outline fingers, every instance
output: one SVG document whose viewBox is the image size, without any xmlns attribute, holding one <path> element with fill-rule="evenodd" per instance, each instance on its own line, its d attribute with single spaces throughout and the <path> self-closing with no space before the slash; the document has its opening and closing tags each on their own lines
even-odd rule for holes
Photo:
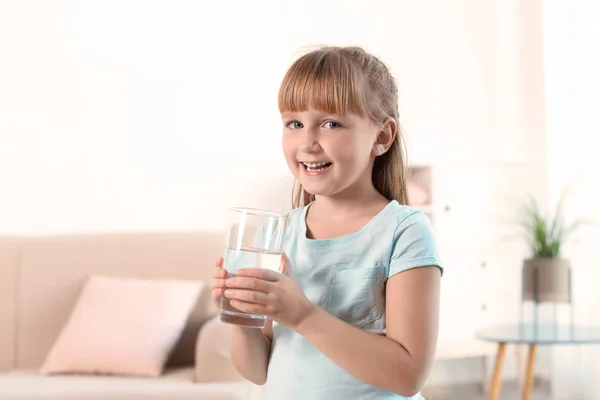
<svg viewBox="0 0 600 400">
<path fill-rule="evenodd" d="M 256 278 L 236 275 L 235 277 L 232 277 L 225 280 L 225 286 L 228 288 L 241 289 L 257 291 L 265 293 L 269 293 L 271 289 L 271 282 Z"/>
<path fill-rule="evenodd" d="M 213 278 L 211 284 L 213 290 L 219 288 L 225 288 L 225 280 L 228 274 L 226 270 L 223 267 L 223 258 L 218 258 L 216 264 L 216 265 L 213 271 Z"/>
<path fill-rule="evenodd" d="M 230 304 L 236 309 L 244 313 L 253 314 L 263 315 L 267 314 L 269 309 L 265 306 L 261 304 L 242 301 L 236 299 L 232 299 Z"/>
<path fill-rule="evenodd" d="M 251 277 L 266 281 L 275 282 L 280 280 L 282 275 L 278 272 L 267 269 L 255 268 L 244 268 L 236 271 L 236 276 Z"/>
<path fill-rule="evenodd" d="M 223 294 L 225 287 L 225 282 L 227 275 L 227 271 L 223 267 L 223 258 L 218 258 L 215 267 L 213 271 L 213 278 L 211 282 L 213 301 L 218 302 Z"/>
<path fill-rule="evenodd" d="M 213 272 L 213 277 L 215 278 L 219 278 L 224 277 L 227 275 L 227 271 L 223 268 L 223 258 L 218 258 L 216 262 L 216 265 Z"/>
<path fill-rule="evenodd" d="M 284 253 L 282 253 L 282 255 L 280 265 L 280 273 L 285 275 L 289 275 L 291 273 L 290 262 L 286 254 Z"/>
<path fill-rule="evenodd" d="M 231 289 L 229 288 L 224 291 L 224 296 L 230 299 L 234 299 L 240 301 L 248 303 L 261 304 L 265 304 L 268 300 L 269 296 L 265 293 L 258 291 L 253 290 L 235 289 Z"/>
<path fill-rule="evenodd" d="M 217 303 L 219 302 L 224 292 L 224 289 L 222 288 L 213 288 L 212 292 L 212 296 L 213 300 Z"/>
</svg>

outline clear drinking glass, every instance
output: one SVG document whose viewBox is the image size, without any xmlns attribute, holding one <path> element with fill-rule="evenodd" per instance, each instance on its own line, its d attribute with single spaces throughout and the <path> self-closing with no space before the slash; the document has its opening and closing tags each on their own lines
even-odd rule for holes
<svg viewBox="0 0 600 400">
<path fill-rule="evenodd" d="M 223 266 L 228 273 L 228 277 L 234 276 L 239 269 L 246 268 L 263 268 L 280 272 L 282 256 L 282 244 L 286 222 L 285 216 L 271 212 L 246 208 L 230 208 L 229 213 L 226 234 L 226 242 Z M 227 323 L 248 327 L 261 328 L 265 326 L 266 316 L 244 313 L 231 306 L 229 299 L 222 297 L 220 311 L 220 320 Z"/>
</svg>

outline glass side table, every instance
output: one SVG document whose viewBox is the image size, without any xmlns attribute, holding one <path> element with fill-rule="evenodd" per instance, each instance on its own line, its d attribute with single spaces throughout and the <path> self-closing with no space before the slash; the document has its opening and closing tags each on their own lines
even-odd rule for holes
<svg viewBox="0 0 600 400">
<path fill-rule="evenodd" d="M 476 337 L 480 340 L 496 343 L 498 345 L 491 385 L 489 387 L 488 400 L 498 400 L 500 394 L 502 370 L 507 344 L 525 344 L 529 347 L 523 396 L 523 400 L 530 400 L 533 382 L 534 364 L 536 353 L 536 346 L 541 345 L 583 345 L 600 344 L 600 326 L 595 327 L 578 325 L 540 324 L 522 324 L 517 323 L 489 327 L 476 332 Z"/>
</svg>

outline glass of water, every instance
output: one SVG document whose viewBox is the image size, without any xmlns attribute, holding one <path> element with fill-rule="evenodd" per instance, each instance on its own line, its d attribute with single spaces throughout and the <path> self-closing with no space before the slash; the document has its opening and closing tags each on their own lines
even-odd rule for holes
<svg viewBox="0 0 600 400">
<path fill-rule="evenodd" d="M 282 254 L 282 244 L 286 222 L 284 215 L 266 211 L 246 208 L 230 208 L 226 232 L 226 242 L 223 266 L 228 273 L 228 277 L 234 276 L 239 269 L 246 268 L 263 268 L 281 272 Z M 226 297 L 221 297 L 220 320 L 227 323 L 248 327 L 261 328 L 265 326 L 266 316 L 244 313 L 234 308 Z"/>
</svg>

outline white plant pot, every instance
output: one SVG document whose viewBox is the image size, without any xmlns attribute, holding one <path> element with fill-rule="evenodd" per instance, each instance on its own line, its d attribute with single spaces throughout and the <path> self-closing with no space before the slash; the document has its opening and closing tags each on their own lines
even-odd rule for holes
<svg viewBox="0 0 600 400">
<path fill-rule="evenodd" d="M 544 302 L 561 302 L 570 303 L 571 299 L 571 270 L 569 261 L 562 259 L 541 258 L 525 259 L 522 270 L 522 300 L 534 301 L 539 303 Z"/>
</svg>

